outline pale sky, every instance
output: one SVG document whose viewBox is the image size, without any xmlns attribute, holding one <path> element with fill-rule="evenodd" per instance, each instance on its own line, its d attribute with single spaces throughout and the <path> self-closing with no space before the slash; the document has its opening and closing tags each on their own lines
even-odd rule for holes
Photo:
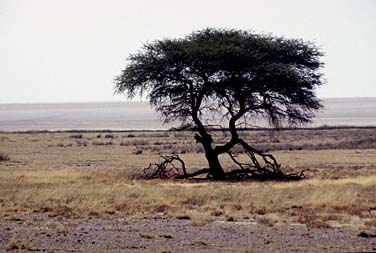
<svg viewBox="0 0 376 253">
<path fill-rule="evenodd" d="M 179 37 L 207 27 L 244 29 L 265 33 L 271 33 L 288 38 L 300 38 L 314 42 L 322 48 L 326 55 L 323 59 L 326 65 L 323 71 L 328 82 L 318 90 L 318 97 L 376 97 L 376 0 L 355 0 L 351 1 L 339 0 L 268 0 L 264 1 L 242 0 L 189 0 L 184 1 L 172 0 L 134 0 L 130 1 L 110 0 L 0 0 L 0 103 L 61 102 L 118 101 L 125 100 L 121 95 L 113 96 L 113 78 L 124 68 L 127 56 L 140 48 L 144 42 L 158 39 Z"/>
</svg>

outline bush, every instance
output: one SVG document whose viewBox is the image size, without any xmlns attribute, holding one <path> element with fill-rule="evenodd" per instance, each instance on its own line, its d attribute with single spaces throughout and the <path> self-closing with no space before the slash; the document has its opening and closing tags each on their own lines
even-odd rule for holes
<svg viewBox="0 0 376 253">
<path fill-rule="evenodd" d="M 10 160 L 9 156 L 2 152 L 0 152 L 0 161 L 6 161 Z"/>
<path fill-rule="evenodd" d="M 78 147 L 79 146 L 87 146 L 88 145 L 87 141 L 76 141 Z"/>
<path fill-rule="evenodd" d="M 198 144 L 200 145 L 196 145 L 194 149 L 196 153 L 204 153 L 204 149 L 202 145 Z"/>
<path fill-rule="evenodd" d="M 102 146 L 109 145 L 113 145 L 113 142 L 93 142 L 93 146 Z"/>
<path fill-rule="evenodd" d="M 258 224 L 266 226 L 270 226 L 270 227 L 274 226 L 275 221 L 272 220 L 272 219 L 265 217 L 261 217 L 256 220 Z"/>
<path fill-rule="evenodd" d="M 132 153 L 137 155 L 139 154 L 142 154 L 143 152 L 143 150 L 141 149 L 136 148 L 134 152 Z"/>
<path fill-rule="evenodd" d="M 81 134 L 76 134 L 74 135 L 70 135 L 69 138 L 73 138 L 80 139 L 84 136 Z"/>
</svg>

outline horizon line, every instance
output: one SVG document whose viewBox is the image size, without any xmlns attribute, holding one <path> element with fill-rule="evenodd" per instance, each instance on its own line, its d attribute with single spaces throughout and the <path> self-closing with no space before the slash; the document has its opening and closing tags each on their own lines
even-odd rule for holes
<svg viewBox="0 0 376 253">
<path fill-rule="evenodd" d="M 118 100 L 114 101 L 109 100 L 85 101 L 41 101 L 21 102 L 4 102 L 0 101 L 0 105 L 22 104 L 28 105 L 35 104 L 81 104 L 102 103 L 121 103 L 128 102 L 132 103 L 141 102 L 149 102 L 148 100 L 144 99 L 134 99 L 132 100 L 126 99 L 122 100 Z M 376 96 L 366 96 L 364 97 L 361 96 L 357 97 L 326 97 L 318 98 L 323 100 L 328 99 L 355 99 L 359 98 L 366 99 L 376 99 Z"/>
</svg>

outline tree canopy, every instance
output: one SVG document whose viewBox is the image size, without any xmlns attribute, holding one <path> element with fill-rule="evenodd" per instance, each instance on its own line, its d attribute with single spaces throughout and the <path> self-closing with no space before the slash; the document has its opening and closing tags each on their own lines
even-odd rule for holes
<svg viewBox="0 0 376 253">
<path fill-rule="evenodd" d="M 120 75 L 115 78 L 116 93 L 125 93 L 129 98 L 146 93 L 150 102 L 161 114 L 166 122 L 177 119 L 197 130 L 196 140 L 203 145 L 209 164 L 209 175 L 216 178 L 224 178 L 225 174 L 218 160 L 218 155 L 229 152 L 237 144 L 242 143 L 237 130 L 239 123 L 244 123 L 251 118 L 265 118 L 273 126 L 300 124 L 310 122 L 316 111 L 321 108 L 320 101 L 315 94 L 315 88 L 322 84 L 322 75 L 320 71 L 323 64 L 319 58 L 324 54 L 312 43 L 297 39 L 288 39 L 267 34 L 258 34 L 248 31 L 207 28 L 190 34 L 182 38 L 160 40 L 145 44 L 140 51 L 129 56 L 127 65 Z M 213 120 L 224 122 L 231 133 L 231 137 L 226 144 L 214 146 L 207 125 L 208 115 L 218 115 Z"/>
</svg>

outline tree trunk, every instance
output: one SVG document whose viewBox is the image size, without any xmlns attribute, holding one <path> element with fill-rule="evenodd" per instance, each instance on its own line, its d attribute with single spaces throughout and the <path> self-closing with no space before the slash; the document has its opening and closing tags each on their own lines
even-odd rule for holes
<svg viewBox="0 0 376 253">
<path fill-rule="evenodd" d="M 209 168 L 209 172 L 208 176 L 209 176 L 215 179 L 222 179 L 225 177 L 225 173 L 220 163 L 218 158 L 219 154 L 216 150 L 212 148 L 212 139 L 211 135 L 206 133 L 207 132 L 202 131 L 203 135 L 201 136 L 197 134 L 196 133 L 195 139 L 204 146 L 205 156 L 208 162 Z"/>
<path fill-rule="evenodd" d="M 196 134 L 195 137 L 196 140 L 203 145 L 205 153 L 205 156 L 208 162 L 209 166 L 209 171 L 208 176 L 209 176 L 215 179 L 221 179 L 225 178 L 225 173 L 219 161 L 218 156 L 220 153 L 216 151 L 216 150 L 212 148 L 212 143 L 213 141 L 211 135 L 207 133 L 207 132 L 204 126 L 200 120 L 197 116 L 197 111 L 194 107 L 192 110 L 192 117 L 197 127 L 200 134 Z"/>
<path fill-rule="evenodd" d="M 217 179 L 222 179 L 225 177 L 225 173 L 220 163 L 218 158 L 218 154 L 215 153 L 213 149 L 211 152 L 206 152 L 205 155 L 209 165 L 209 174 L 212 178 Z"/>
</svg>

